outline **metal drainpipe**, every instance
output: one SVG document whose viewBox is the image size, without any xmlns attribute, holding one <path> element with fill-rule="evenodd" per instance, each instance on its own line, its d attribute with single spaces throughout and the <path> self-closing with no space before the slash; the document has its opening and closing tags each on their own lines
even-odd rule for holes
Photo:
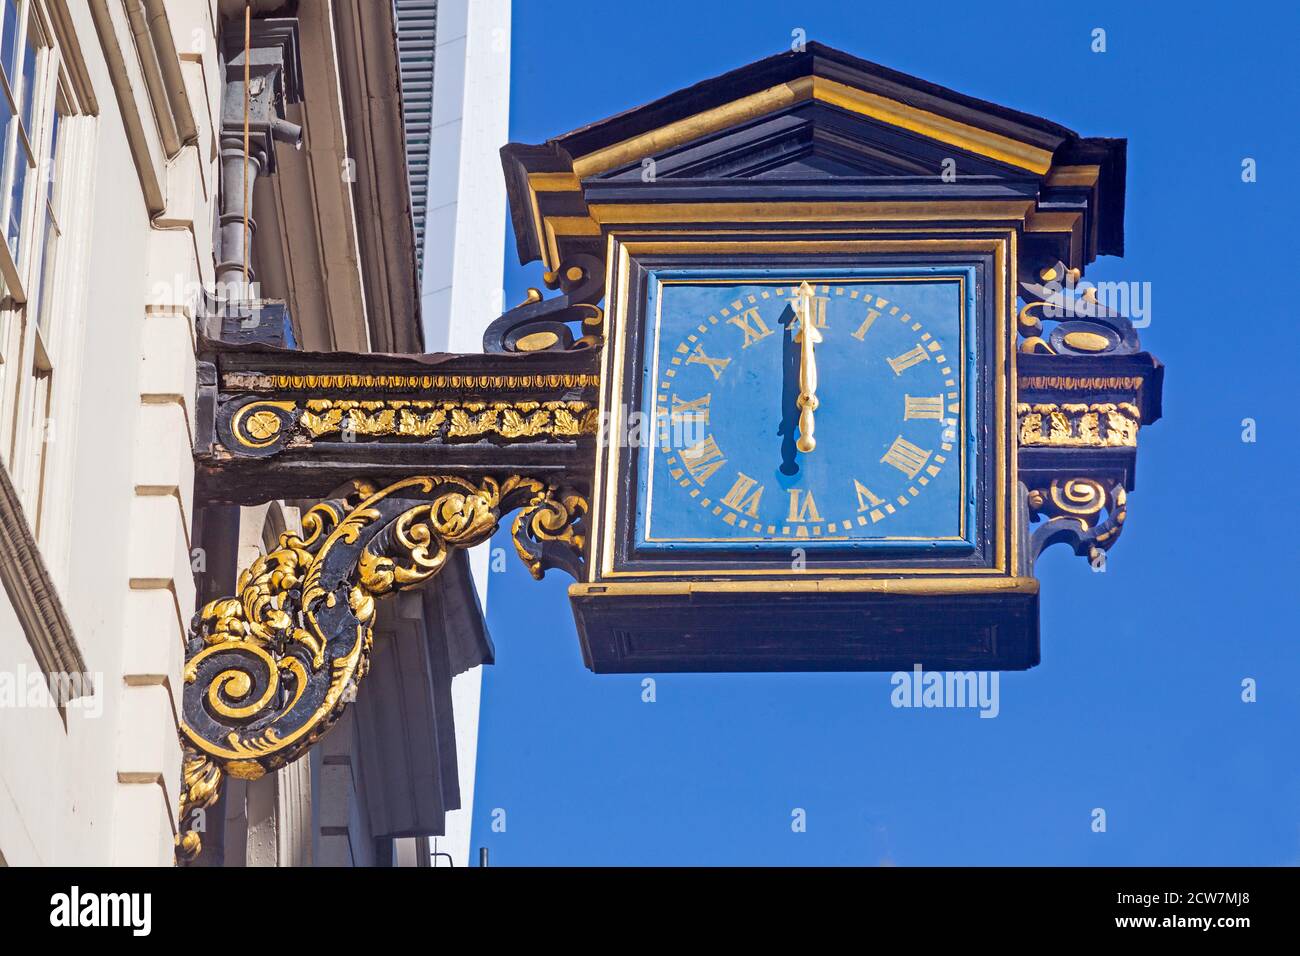
<svg viewBox="0 0 1300 956">
<path fill-rule="evenodd" d="M 171 26 L 164 5 L 164 0 L 145 0 L 145 8 L 148 19 L 148 30 L 154 42 L 154 46 L 165 83 L 169 101 L 176 119 L 178 135 L 184 144 L 197 143 L 198 131 L 171 31 Z"/>
<path fill-rule="evenodd" d="M 164 151 L 168 158 L 173 157 L 180 151 L 181 143 L 172 112 L 170 99 L 166 92 L 157 53 L 146 20 L 141 0 L 125 0 L 124 4 L 130 25 L 146 87 L 151 101 Z"/>
</svg>

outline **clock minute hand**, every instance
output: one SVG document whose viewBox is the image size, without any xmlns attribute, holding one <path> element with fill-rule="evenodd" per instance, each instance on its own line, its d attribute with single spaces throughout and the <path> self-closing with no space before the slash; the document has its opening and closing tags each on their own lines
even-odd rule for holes
<svg viewBox="0 0 1300 956">
<path fill-rule="evenodd" d="M 799 320 L 799 330 L 795 336 L 795 342 L 801 345 L 800 392 L 797 403 L 800 410 L 799 425 L 799 437 L 795 445 L 800 452 L 809 453 L 816 447 L 814 432 L 814 414 L 819 404 L 816 394 L 817 376 L 814 345 L 823 339 L 812 321 L 814 290 L 806 280 L 800 286 L 797 294 L 796 313 Z"/>
</svg>

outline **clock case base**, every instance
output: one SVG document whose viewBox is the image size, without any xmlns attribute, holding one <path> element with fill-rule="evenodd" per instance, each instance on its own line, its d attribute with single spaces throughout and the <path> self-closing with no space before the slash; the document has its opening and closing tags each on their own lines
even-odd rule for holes
<svg viewBox="0 0 1300 956">
<path fill-rule="evenodd" d="M 595 673 L 790 671 L 906 671 L 919 664 L 926 670 L 1024 670 L 1039 664 L 1038 588 L 1033 579 L 1012 579 L 1004 589 L 962 593 L 892 593 L 885 591 L 768 590 L 735 588 L 708 590 L 667 586 L 574 585 L 569 592 L 586 664 Z"/>
</svg>

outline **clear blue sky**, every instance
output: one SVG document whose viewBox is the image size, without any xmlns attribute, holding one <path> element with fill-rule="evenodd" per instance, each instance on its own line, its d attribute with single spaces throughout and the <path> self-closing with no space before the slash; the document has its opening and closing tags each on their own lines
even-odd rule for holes
<svg viewBox="0 0 1300 956">
<path fill-rule="evenodd" d="M 1142 432 L 1138 477 L 1124 534 L 1102 575 L 1061 546 L 1042 558 L 1042 665 L 1002 677 L 1000 716 L 980 720 L 973 711 L 893 709 L 888 674 L 657 675 L 657 703 L 641 702 L 640 675 L 592 675 L 581 660 L 562 573 L 535 584 L 517 560 L 491 580 L 488 618 L 499 660 L 485 675 L 473 840 L 502 865 L 593 864 L 1295 864 L 1300 862 L 1300 644 L 1296 640 L 1295 305 L 1276 291 L 1295 277 L 1299 81 L 1294 44 L 1300 21 L 1294 4 L 1227 4 L 1213 12 L 1133 2 L 1046 7 L 1036 3 L 679 2 L 525 1 L 514 8 L 511 138 L 534 143 L 787 48 L 792 30 L 887 66 L 1099 136 L 1129 138 L 1126 257 L 1098 259 L 1088 278 L 1152 282 L 1152 322 L 1142 342 L 1167 365 L 1163 420 Z M 538 264 L 521 269 L 509 238 L 505 287 L 510 303 L 541 282 Z M 1258 160 L 1258 183 L 1241 183 L 1242 157 Z M 1108 52 L 1090 53 L 1092 28 L 1107 29 Z M 1240 701 L 1244 677 L 1258 680 L 1258 703 Z M 1107 833 L 1090 831 L 1093 807 L 1107 809 Z M 1258 442 L 1243 444 L 1241 420 L 1257 420 Z M 791 810 L 807 811 L 807 833 L 791 832 Z M 490 830 L 495 808 L 506 810 L 506 832 Z"/>
</svg>

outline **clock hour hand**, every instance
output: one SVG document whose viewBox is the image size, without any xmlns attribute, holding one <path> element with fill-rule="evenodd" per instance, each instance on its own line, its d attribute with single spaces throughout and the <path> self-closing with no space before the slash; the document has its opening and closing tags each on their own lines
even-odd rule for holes
<svg viewBox="0 0 1300 956">
<path fill-rule="evenodd" d="M 795 307 L 796 315 L 799 321 L 799 328 L 793 340 L 801 346 L 800 361 L 800 391 L 797 403 L 799 410 L 799 437 L 795 445 L 800 452 L 809 453 L 816 447 L 814 414 L 819 404 L 816 394 L 817 384 L 817 374 L 815 358 L 815 345 L 821 341 L 821 335 L 813 322 L 813 304 L 814 290 L 808 282 L 804 280 L 799 287 Z"/>
</svg>

